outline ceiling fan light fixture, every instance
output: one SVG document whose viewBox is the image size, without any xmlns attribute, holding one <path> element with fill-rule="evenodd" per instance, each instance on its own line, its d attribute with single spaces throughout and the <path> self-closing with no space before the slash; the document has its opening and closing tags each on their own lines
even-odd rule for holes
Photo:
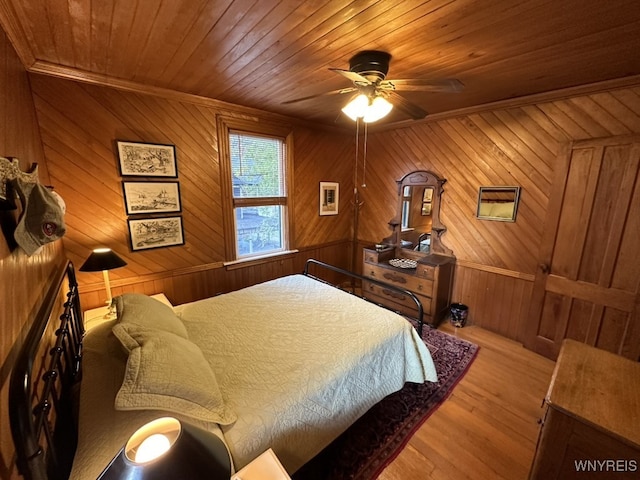
<svg viewBox="0 0 640 480">
<path fill-rule="evenodd" d="M 386 116 L 392 110 L 392 104 L 383 97 L 379 96 L 374 97 L 372 101 L 366 94 L 360 94 L 350 101 L 341 111 L 354 121 L 361 117 L 364 122 L 368 123 L 377 121 Z"/>
<path fill-rule="evenodd" d="M 374 122 L 388 115 L 394 106 L 382 96 L 376 96 L 367 108 L 364 116 L 363 117 L 363 121 L 367 123 Z"/>
<path fill-rule="evenodd" d="M 354 121 L 355 121 L 359 118 L 364 117 L 369 104 L 369 100 L 367 96 L 363 94 L 359 94 L 354 98 L 346 105 L 342 108 L 342 112 Z"/>
</svg>

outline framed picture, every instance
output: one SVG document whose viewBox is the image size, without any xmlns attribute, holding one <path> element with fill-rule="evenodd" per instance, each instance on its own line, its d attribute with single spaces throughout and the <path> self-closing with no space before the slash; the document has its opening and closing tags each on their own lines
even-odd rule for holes
<svg viewBox="0 0 640 480">
<path fill-rule="evenodd" d="M 158 213 L 175 213 L 181 211 L 180 192 L 178 182 L 130 182 L 124 181 L 123 188 L 126 211 L 127 215 Z"/>
<path fill-rule="evenodd" d="M 184 244 L 184 237 L 182 221 L 182 217 L 178 216 L 173 216 L 169 217 L 165 217 L 138 219 L 128 219 L 128 224 L 132 251 L 174 246 Z"/>
<path fill-rule="evenodd" d="M 338 215 L 339 199 L 339 184 L 332 182 L 320 182 L 319 203 L 319 215 Z"/>
<path fill-rule="evenodd" d="M 424 216 L 428 216 L 432 214 L 432 203 L 423 203 L 422 205 L 422 209 L 421 214 Z"/>
<path fill-rule="evenodd" d="M 173 178 L 177 178 L 177 167 L 175 149 L 174 145 L 168 145 L 144 143 L 139 143 L 123 141 L 117 141 L 119 164 L 121 176 L 169 177 Z"/>
</svg>

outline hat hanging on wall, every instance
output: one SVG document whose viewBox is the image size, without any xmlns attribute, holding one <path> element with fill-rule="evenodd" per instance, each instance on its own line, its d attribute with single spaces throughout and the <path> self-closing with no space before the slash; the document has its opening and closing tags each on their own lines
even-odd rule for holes
<svg viewBox="0 0 640 480">
<path fill-rule="evenodd" d="M 16 208 L 14 202 L 13 195 L 9 195 L 7 191 L 10 182 L 15 179 L 20 179 L 26 183 L 38 183 L 38 165 L 34 164 L 31 172 L 27 173 L 21 170 L 19 160 L 15 158 L 11 160 L 0 156 L 0 204 L 5 204 L 2 206 L 6 209 L 14 209 Z"/>
<path fill-rule="evenodd" d="M 18 177 L 11 182 L 21 199 L 23 210 L 14 233 L 14 237 L 19 246 L 31 257 L 40 247 L 61 238 L 67 230 L 64 221 L 65 206 L 64 202 L 60 196 L 39 183 L 33 183 L 25 182 Z"/>
</svg>

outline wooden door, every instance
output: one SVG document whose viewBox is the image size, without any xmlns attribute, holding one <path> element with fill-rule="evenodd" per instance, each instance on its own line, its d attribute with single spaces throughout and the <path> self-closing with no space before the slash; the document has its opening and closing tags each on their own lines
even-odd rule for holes
<svg viewBox="0 0 640 480">
<path fill-rule="evenodd" d="M 557 357 L 562 339 L 571 338 L 637 360 L 640 356 L 640 309 L 638 292 L 640 273 L 640 135 L 575 142 L 567 146 L 559 157 L 540 252 L 540 261 L 534 284 L 525 342 L 525 346 L 552 359 Z"/>
</svg>

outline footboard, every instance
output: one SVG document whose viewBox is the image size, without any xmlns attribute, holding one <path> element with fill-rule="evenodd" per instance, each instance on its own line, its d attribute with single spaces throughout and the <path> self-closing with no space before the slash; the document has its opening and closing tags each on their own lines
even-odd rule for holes
<svg viewBox="0 0 640 480">
<path fill-rule="evenodd" d="M 415 303 L 417 314 L 416 313 L 417 329 L 418 335 L 422 336 L 423 320 L 423 307 L 421 302 L 415 294 L 407 290 L 378 280 L 363 276 L 353 272 L 313 259 L 308 259 L 305 264 L 303 274 L 316 280 L 332 285 L 337 288 L 341 287 L 332 284 L 310 273 L 309 268 L 312 264 L 349 277 L 360 281 L 364 281 L 378 285 L 389 290 L 405 296 Z M 370 299 L 365 297 L 362 292 L 359 294 L 354 290 L 348 290 L 340 288 L 369 302 L 374 303 Z M 375 303 L 383 308 L 390 309 L 386 306 Z"/>
<path fill-rule="evenodd" d="M 68 262 L 58 273 L 53 281 L 33 322 L 17 358 L 11 377 L 9 389 L 9 409 L 11 429 L 14 442 L 19 472 L 26 480 L 67 479 L 75 451 L 77 432 L 73 412 L 72 387 L 80 380 L 83 329 L 81 308 L 78 295 L 78 288 L 72 263 Z"/>
</svg>

